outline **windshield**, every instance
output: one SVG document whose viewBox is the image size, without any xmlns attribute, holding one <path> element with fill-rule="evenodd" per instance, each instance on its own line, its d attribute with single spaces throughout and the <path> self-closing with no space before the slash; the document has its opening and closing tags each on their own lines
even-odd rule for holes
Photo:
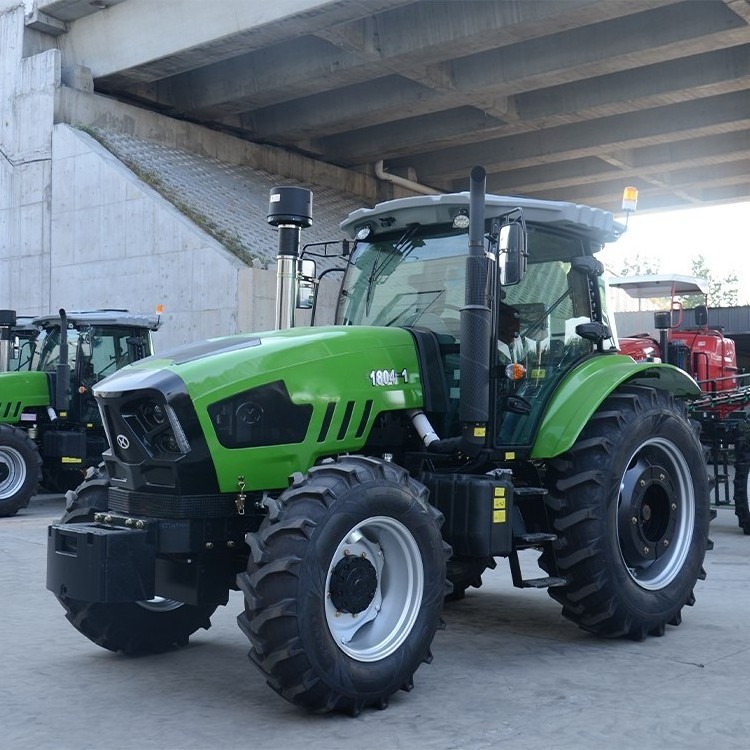
<svg viewBox="0 0 750 750">
<path fill-rule="evenodd" d="M 80 358 L 81 374 L 84 378 L 92 377 L 95 382 L 128 364 L 150 354 L 150 337 L 142 329 L 118 326 L 82 326 L 78 328 L 69 326 L 67 331 L 68 349 L 68 358 L 72 373 L 76 371 Z M 32 370 L 47 372 L 55 372 L 60 360 L 60 327 L 54 326 L 41 332 L 38 336 L 32 362 Z"/>
<path fill-rule="evenodd" d="M 358 246 L 346 275 L 337 313 L 337 322 L 346 325 L 421 326 L 458 337 L 460 328 L 459 313 L 464 301 L 464 267 L 467 250 L 467 236 L 465 231 L 451 231 L 424 236 L 415 228 L 401 235 Z"/>
</svg>

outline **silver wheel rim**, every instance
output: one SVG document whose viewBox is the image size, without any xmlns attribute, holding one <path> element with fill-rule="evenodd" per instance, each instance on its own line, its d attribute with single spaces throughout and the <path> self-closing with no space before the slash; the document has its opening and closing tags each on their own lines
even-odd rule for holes
<svg viewBox="0 0 750 750">
<path fill-rule="evenodd" d="M 378 516 L 369 518 L 353 527 L 344 537 L 334 552 L 326 579 L 325 615 L 329 630 L 337 645 L 346 654 L 357 661 L 370 662 L 382 660 L 397 650 L 412 630 L 420 609 L 424 587 L 424 570 L 419 548 L 411 532 L 399 521 L 390 517 Z M 374 594 L 364 610 L 354 613 L 338 610 L 331 597 L 331 587 L 337 566 L 353 555 L 370 562 L 377 578 Z"/>
<path fill-rule="evenodd" d="M 641 588 L 653 591 L 663 589 L 677 577 L 689 555 L 696 513 L 696 503 L 690 468 L 682 452 L 668 439 L 654 438 L 643 443 L 633 455 L 621 480 L 617 516 L 619 552 L 631 578 Z M 652 559 L 642 558 L 632 539 L 633 531 L 628 528 L 631 523 L 635 527 L 644 520 L 631 513 L 630 501 L 642 482 L 646 483 L 644 494 L 652 493 L 654 517 L 647 519 L 652 532 L 643 536 L 644 553 L 652 545 L 650 552 Z M 649 471 L 663 479 L 666 473 L 666 485 L 648 479 Z"/>
<path fill-rule="evenodd" d="M 0 463 L 5 467 L 1 470 L 7 475 L 0 483 L 0 500 L 5 500 L 17 494 L 25 482 L 27 473 L 25 461 L 19 452 L 11 447 L 5 446 L 0 449 Z"/>
<path fill-rule="evenodd" d="M 139 606 L 147 610 L 155 612 L 163 612 L 175 610 L 183 606 L 183 602 L 157 596 L 149 600 L 136 601 Z"/>
</svg>

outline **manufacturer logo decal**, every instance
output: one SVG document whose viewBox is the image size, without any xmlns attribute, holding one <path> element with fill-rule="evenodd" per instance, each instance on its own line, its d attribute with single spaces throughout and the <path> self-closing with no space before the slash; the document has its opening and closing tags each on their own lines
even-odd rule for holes
<svg viewBox="0 0 750 750">
<path fill-rule="evenodd" d="M 124 435 L 118 434 L 116 438 L 118 446 L 124 450 L 128 449 L 130 445 L 129 439 Z"/>
</svg>

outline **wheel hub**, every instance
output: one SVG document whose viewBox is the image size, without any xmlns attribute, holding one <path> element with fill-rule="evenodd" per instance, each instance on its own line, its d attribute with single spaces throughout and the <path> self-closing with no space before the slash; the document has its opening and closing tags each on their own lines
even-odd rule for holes
<svg viewBox="0 0 750 750">
<path fill-rule="evenodd" d="M 4 461 L 0 461 L 0 484 L 6 481 L 10 475 L 10 470 L 8 466 Z"/>
<path fill-rule="evenodd" d="M 377 585 L 377 571 L 371 562 L 365 557 L 346 556 L 337 563 L 331 575 L 329 592 L 331 601 L 338 611 L 355 615 L 367 609 L 375 596 Z"/>
<path fill-rule="evenodd" d="M 633 565 L 657 559 L 669 546 L 674 533 L 679 505 L 677 493 L 669 473 L 664 467 L 656 464 L 647 464 L 627 473 L 623 481 L 619 517 L 620 540 L 623 554 L 627 562 Z"/>
</svg>

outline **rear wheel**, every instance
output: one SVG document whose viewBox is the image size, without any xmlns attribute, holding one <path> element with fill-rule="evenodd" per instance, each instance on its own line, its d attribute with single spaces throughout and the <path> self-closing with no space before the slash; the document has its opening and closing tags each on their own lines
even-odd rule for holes
<svg viewBox="0 0 750 750">
<path fill-rule="evenodd" d="M 549 573 L 567 578 L 567 584 L 548 591 L 563 606 L 563 614 L 586 630 L 606 637 L 625 636 L 639 640 L 648 634 L 663 635 L 666 624 L 680 624 L 682 606 L 694 604 L 693 586 L 703 576 L 702 563 L 707 548 L 710 513 L 707 474 L 701 446 L 682 404 L 676 404 L 669 393 L 649 388 L 623 386 L 604 401 L 569 452 L 551 463 L 548 504 L 559 539 L 555 549 L 544 551 L 539 564 Z"/>
<path fill-rule="evenodd" d="M 449 549 L 440 536 L 441 514 L 426 502 L 427 491 L 398 466 L 375 459 L 351 456 L 313 467 L 306 476 L 297 475 L 291 488 L 283 493 L 256 534 L 248 535 L 252 552 L 247 572 L 237 577 L 245 596 L 245 610 L 237 619 L 252 644 L 250 656 L 275 691 L 291 702 L 316 711 L 340 710 L 356 715 L 364 706 L 386 707 L 390 695 L 400 689 L 411 690 L 413 674 L 421 662 L 430 660 L 430 646 L 438 625 L 446 588 L 445 567 Z"/>
<path fill-rule="evenodd" d="M 737 431 L 735 438 L 735 462 L 734 495 L 735 512 L 738 518 L 739 526 L 743 529 L 744 533 L 750 535 L 750 509 L 748 501 L 750 494 L 750 426 L 744 426 Z"/>
<path fill-rule="evenodd" d="M 161 597 L 136 602 L 114 603 L 87 602 L 56 595 L 66 612 L 66 616 L 76 629 L 96 644 L 106 649 L 131 655 L 161 652 L 186 645 L 191 634 L 202 628 L 209 629 L 210 619 L 219 604 L 194 606 Z M 67 493 L 66 511 L 60 523 L 82 523 L 92 521 L 94 514 L 107 508 L 108 482 L 106 472 L 100 467 L 89 471 L 87 480 L 76 489 Z"/>
<path fill-rule="evenodd" d="M 0 517 L 12 516 L 21 509 L 27 507 L 31 499 L 37 491 L 41 477 L 41 458 L 34 442 L 21 430 L 9 425 L 0 425 Z"/>
</svg>

